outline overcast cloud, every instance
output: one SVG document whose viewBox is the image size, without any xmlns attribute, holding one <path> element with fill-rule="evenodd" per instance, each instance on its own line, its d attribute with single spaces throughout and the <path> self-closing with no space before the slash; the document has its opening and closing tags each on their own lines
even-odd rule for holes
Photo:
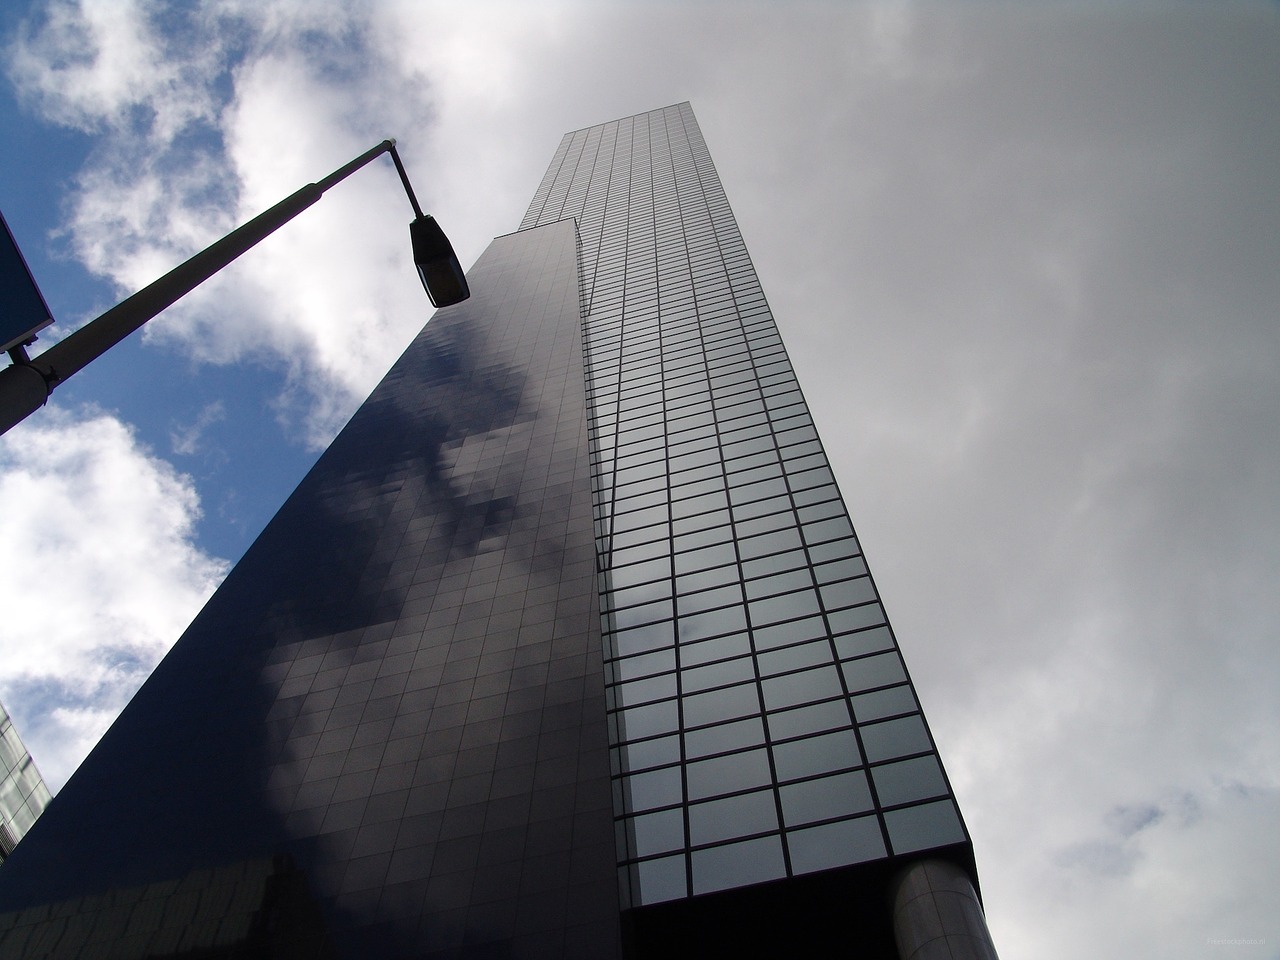
<svg viewBox="0 0 1280 960">
<path fill-rule="evenodd" d="M 52 790 L 58 790 L 225 575 L 226 563 L 204 556 L 192 543 L 193 525 L 200 511 L 192 481 L 138 445 L 127 427 L 110 415 L 88 411 L 77 418 L 51 409 L 40 419 L 19 426 L 0 439 L 0 501 L 9 506 L 0 551 L 5 608 L 3 698 L 23 720 L 20 732 Z"/>
<path fill-rule="evenodd" d="M 389 135 L 396 136 L 419 194 L 469 264 L 492 237 L 515 229 L 562 132 L 686 99 L 692 101 L 804 386 L 973 835 L 991 927 L 1005 957 L 1280 958 L 1274 894 L 1280 886 L 1280 656 L 1277 652 L 1280 297 L 1280 17 L 1274 4 L 1003 5 L 984 3 L 624 3 L 580 5 L 277 2 L 168 5 L 39 2 L 7 48 L 8 78 L 32 117 L 93 135 L 58 227 L 75 257 L 123 296 L 241 221 Z M 199 500 L 219 495 L 146 449 L 109 414 L 44 411 L 0 446 L 0 491 L 25 511 L 5 524 L 3 608 L 24 612 L 5 637 L 0 691 L 47 776 L 59 783 L 222 574 L 194 533 Z M 360 174 L 147 331 L 154 357 L 194 371 L 232 362 L 281 376 L 267 410 L 285 443 L 324 444 L 428 316 L 403 241 L 410 212 L 389 165 Z M 233 415 L 214 407 L 174 435 L 175 455 L 192 452 Z"/>
</svg>

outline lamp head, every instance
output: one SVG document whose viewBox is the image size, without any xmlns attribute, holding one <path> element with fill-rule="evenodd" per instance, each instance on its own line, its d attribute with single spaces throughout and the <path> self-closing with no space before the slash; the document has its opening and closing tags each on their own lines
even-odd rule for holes
<svg viewBox="0 0 1280 960">
<path fill-rule="evenodd" d="M 449 306 L 468 299 L 470 294 L 464 273 L 448 239 L 433 217 L 424 214 L 410 223 L 410 230 L 414 260 L 424 286 L 433 305 L 437 307 Z"/>
</svg>

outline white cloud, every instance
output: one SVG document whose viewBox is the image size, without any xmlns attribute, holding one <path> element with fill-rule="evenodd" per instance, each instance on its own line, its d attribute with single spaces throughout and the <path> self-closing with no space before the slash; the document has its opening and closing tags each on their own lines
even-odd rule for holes
<svg viewBox="0 0 1280 960">
<path fill-rule="evenodd" d="M 200 506 L 190 480 L 137 444 L 127 427 L 108 414 L 91 412 L 73 415 L 52 407 L 0 438 L 0 502 L 6 503 L 5 536 L 0 539 L 0 605 L 5 611 L 5 627 L 0 636 L 0 658 L 4 663 L 0 694 L 44 776 L 54 790 L 66 779 L 181 632 L 227 571 L 225 562 L 203 555 L 192 543 Z"/>
<path fill-rule="evenodd" d="M 139 0 L 53 0 L 44 7 L 38 29 L 28 25 L 10 51 L 10 75 L 19 93 L 53 120 L 87 132 L 128 131 L 145 134 L 161 142 L 169 141 L 190 123 L 212 119 L 215 109 L 203 75 L 216 68 L 222 45 L 195 41 L 187 35 L 161 33 L 155 25 L 156 6 Z M 177 58 L 172 54 L 182 45 L 186 46 Z"/>
<path fill-rule="evenodd" d="M 1274 478 L 1280 473 L 1275 382 L 1278 214 L 1274 12 L 1262 6 L 1184 7 L 1181 17 L 1084 9 L 888 4 L 618 4 L 598 7 L 382 2 L 365 6 L 298 2 L 205 7 L 213 49 L 158 34 L 143 5 L 119 5 L 119 23 L 105 23 L 100 7 L 55 4 L 45 31 L 26 35 L 27 99 L 53 120 L 102 133 L 74 195 L 74 230 L 84 262 L 131 290 L 228 228 L 388 135 L 397 135 L 424 206 L 438 212 L 466 262 L 494 235 L 514 229 L 561 132 L 674 101 L 692 99 L 823 433 L 973 831 L 996 943 L 1009 955 L 1203 957 L 1212 937 L 1270 938 L 1270 948 L 1232 948 L 1231 957 L 1275 956 L 1276 924 L 1250 902 L 1280 882 L 1273 834 L 1280 774 Z M 280 417 L 321 443 L 427 314 L 403 245 L 408 210 L 388 163 L 379 160 L 231 269 L 221 282 L 157 324 L 151 336 L 210 362 L 253 359 L 285 370 Z M 132 65 L 151 58 L 161 68 L 141 77 Z"/>
<path fill-rule="evenodd" d="M 211 402 L 204 407 L 193 422 L 175 426 L 170 433 L 170 440 L 174 453 L 182 455 L 192 455 L 201 449 L 204 431 L 210 426 L 226 419 L 225 405 L 221 400 Z"/>
</svg>

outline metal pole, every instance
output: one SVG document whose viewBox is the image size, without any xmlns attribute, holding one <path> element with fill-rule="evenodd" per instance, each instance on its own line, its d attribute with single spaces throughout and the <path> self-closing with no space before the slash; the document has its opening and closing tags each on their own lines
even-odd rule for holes
<svg viewBox="0 0 1280 960">
<path fill-rule="evenodd" d="M 316 183 L 310 183 L 109 310 L 36 357 L 24 363 L 16 362 L 0 372 L 0 435 L 44 405 L 53 389 L 280 227 L 320 199 L 324 192 L 384 152 L 394 152 L 395 140 L 384 141 Z M 404 179 L 403 169 L 396 158 L 398 171 Z M 417 211 L 417 204 L 410 191 L 411 201 Z"/>
</svg>

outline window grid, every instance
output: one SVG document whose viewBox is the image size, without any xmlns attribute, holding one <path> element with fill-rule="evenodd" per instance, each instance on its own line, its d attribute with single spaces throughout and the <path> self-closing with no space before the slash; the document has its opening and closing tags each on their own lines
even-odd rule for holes
<svg viewBox="0 0 1280 960">
<path fill-rule="evenodd" d="M 874 585 L 763 293 L 688 104 L 566 135 L 522 226 L 574 215 L 583 241 L 584 350 L 619 861 L 624 903 L 638 905 L 716 889 L 703 867 L 740 857 L 747 877 L 763 879 L 813 870 L 816 837 L 859 836 L 858 860 L 907 850 L 910 817 L 893 813 L 953 802 Z"/>
</svg>

